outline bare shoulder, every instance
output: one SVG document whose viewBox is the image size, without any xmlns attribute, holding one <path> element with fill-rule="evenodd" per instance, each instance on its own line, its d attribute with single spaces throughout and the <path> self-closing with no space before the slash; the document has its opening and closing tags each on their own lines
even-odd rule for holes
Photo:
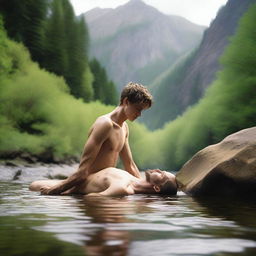
<svg viewBox="0 0 256 256">
<path fill-rule="evenodd" d="M 104 115 L 99 117 L 98 117 L 94 123 L 92 129 L 95 129 L 95 127 L 98 131 L 98 129 L 105 130 L 110 130 L 113 126 L 113 124 L 111 120 L 108 116 Z"/>
<path fill-rule="evenodd" d="M 110 117 L 107 115 L 103 115 L 99 117 L 98 117 L 95 122 L 94 125 L 99 125 L 97 124 L 111 127 L 113 126 L 113 124 Z"/>
<path fill-rule="evenodd" d="M 109 135 L 110 134 L 112 129 L 113 129 L 113 125 L 110 119 L 106 116 L 102 116 L 98 117 L 90 129 L 88 134 L 88 138 L 95 139 L 100 142 L 102 139 L 106 139 Z"/>
</svg>

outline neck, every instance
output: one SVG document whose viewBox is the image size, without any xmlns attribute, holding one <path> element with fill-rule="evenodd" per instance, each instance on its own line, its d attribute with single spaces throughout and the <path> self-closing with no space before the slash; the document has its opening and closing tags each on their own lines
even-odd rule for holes
<svg viewBox="0 0 256 256">
<path fill-rule="evenodd" d="M 153 187 L 153 185 L 148 182 L 144 180 L 139 180 L 139 181 L 135 183 L 135 182 L 132 184 L 135 194 L 141 193 L 146 194 L 152 194 L 156 193 Z"/>
<path fill-rule="evenodd" d="M 125 116 L 124 110 L 122 105 L 120 105 L 114 109 L 110 114 L 111 119 L 120 126 L 124 125 L 123 124 L 127 119 L 126 114 Z"/>
</svg>

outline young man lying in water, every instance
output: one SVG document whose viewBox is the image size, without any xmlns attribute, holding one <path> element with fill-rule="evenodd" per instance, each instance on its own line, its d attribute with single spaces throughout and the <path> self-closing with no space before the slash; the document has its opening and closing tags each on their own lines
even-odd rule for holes
<svg viewBox="0 0 256 256">
<path fill-rule="evenodd" d="M 110 167 L 102 170 L 96 173 L 89 175 L 84 183 L 70 189 L 62 193 L 66 195 L 69 194 L 85 194 L 89 196 L 120 196 L 136 194 L 155 194 L 176 195 L 177 191 L 177 187 L 175 177 L 174 175 L 168 172 L 159 170 L 158 169 L 145 171 L 145 175 L 146 179 L 142 178 L 138 178 L 130 174 L 126 171 L 119 169 Z M 46 188 L 50 189 L 55 186 L 62 183 L 64 181 L 56 180 L 42 180 L 40 181 L 36 181 L 31 184 L 29 188 L 33 191 L 41 191 L 42 188 Z"/>
<path fill-rule="evenodd" d="M 88 176 L 109 167 L 116 167 L 118 156 L 122 160 L 125 171 L 138 178 L 141 178 L 140 173 L 134 161 L 133 160 L 128 140 L 129 132 L 128 126 L 126 120 L 134 121 L 138 117 L 140 116 L 142 111 L 151 107 L 152 101 L 152 96 L 143 85 L 135 83 L 129 83 L 124 88 L 121 94 L 120 105 L 118 106 L 111 112 L 98 118 L 93 125 L 89 133 L 88 139 L 85 145 L 78 169 L 76 172 L 64 181 L 57 183 L 54 186 L 42 188 L 41 194 L 59 194 L 74 187 L 74 189 L 82 184 L 84 184 Z"/>
</svg>

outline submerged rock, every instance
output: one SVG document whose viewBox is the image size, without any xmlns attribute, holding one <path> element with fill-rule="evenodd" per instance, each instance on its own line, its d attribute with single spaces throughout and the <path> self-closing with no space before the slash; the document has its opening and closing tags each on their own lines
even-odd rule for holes
<svg viewBox="0 0 256 256">
<path fill-rule="evenodd" d="M 20 168 L 15 174 L 13 178 L 13 180 L 18 180 L 20 177 L 22 173 L 22 171 Z"/>
<path fill-rule="evenodd" d="M 217 144 L 209 146 L 195 154 L 179 171 L 176 176 L 179 187 L 185 193 L 195 196 L 231 196 L 235 195 L 251 197 L 256 195 L 256 127 L 245 129 L 226 137 L 224 140 Z"/>
</svg>

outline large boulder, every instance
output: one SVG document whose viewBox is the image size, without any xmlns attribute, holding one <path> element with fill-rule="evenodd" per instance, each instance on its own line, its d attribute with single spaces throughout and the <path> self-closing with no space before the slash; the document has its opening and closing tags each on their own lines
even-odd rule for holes
<svg viewBox="0 0 256 256">
<path fill-rule="evenodd" d="M 232 196 L 237 195 L 251 197 L 256 195 L 256 127 L 245 129 L 226 137 L 224 140 L 217 144 L 209 146 L 195 154 L 179 171 L 176 176 L 179 189 L 188 194 L 195 196 Z"/>
</svg>

